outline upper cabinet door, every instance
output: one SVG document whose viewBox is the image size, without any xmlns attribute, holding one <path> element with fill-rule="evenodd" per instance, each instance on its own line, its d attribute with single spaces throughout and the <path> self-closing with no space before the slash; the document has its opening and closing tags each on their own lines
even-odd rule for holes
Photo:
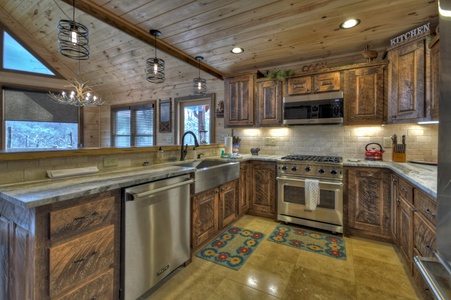
<svg viewBox="0 0 451 300">
<path fill-rule="evenodd" d="M 440 55 L 440 45 L 439 40 L 432 45 L 430 52 L 430 65 L 431 87 L 431 94 L 430 113 L 432 118 L 437 119 L 439 114 L 439 76 L 440 72 L 439 67 L 440 63 L 439 59 Z"/>
<path fill-rule="evenodd" d="M 384 66 L 373 66 L 373 67 L 354 69 L 348 70 L 344 72 L 344 90 L 345 108 L 344 121 L 346 125 L 373 125 L 382 124 L 384 121 Z"/>
<path fill-rule="evenodd" d="M 388 56 L 390 62 L 388 76 L 388 123 L 414 122 L 425 118 L 425 39 L 413 41 L 407 44 L 400 46 L 389 51 Z"/>
<path fill-rule="evenodd" d="M 244 75 L 225 79 L 224 123 L 225 127 L 240 127 L 253 126 L 254 120 L 253 100 L 254 96 L 254 75 Z"/>
<path fill-rule="evenodd" d="M 279 80 L 266 80 L 264 81 L 257 82 L 257 126 L 279 126 L 282 122 L 282 82 Z"/>
<path fill-rule="evenodd" d="M 340 72 L 329 72 L 331 73 L 326 73 L 314 75 L 314 92 L 322 92 L 339 91 L 341 88 Z"/>
</svg>

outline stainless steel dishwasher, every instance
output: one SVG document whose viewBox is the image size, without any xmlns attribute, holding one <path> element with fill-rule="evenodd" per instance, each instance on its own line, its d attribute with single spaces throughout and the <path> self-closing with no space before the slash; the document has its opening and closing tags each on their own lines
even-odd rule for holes
<svg viewBox="0 0 451 300">
<path fill-rule="evenodd" d="M 189 175 L 182 175 L 148 183 L 124 189 L 123 194 L 122 234 L 121 285 L 123 295 L 120 299 L 134 300 L 140 297 L 170 273 L 185 262 L 190 259 L 190 197 L 189 184 L 194 182 Z"/>
</svg>

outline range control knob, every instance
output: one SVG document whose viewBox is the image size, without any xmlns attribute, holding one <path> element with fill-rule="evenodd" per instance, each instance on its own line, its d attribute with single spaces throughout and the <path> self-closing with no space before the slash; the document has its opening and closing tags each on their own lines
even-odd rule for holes
<svg viewBox="0 0 451 300">
<path fill-rule="evenodd" d="M 297 169 L 297 166 L 294 166 L 290 169 L 293 171 L 297 171 L 298 167 Z"/>
<path fill-rule="evenodd" d="M 280 168 L 284 171 L 288 170 L 287 169 L 287 167 L 285 165 Z"/>
<path fill-rule="evenodd" d="M 321 168 L 317 171 L 321 174 L 325 173 L 325 170 L 322 168 Z"/>
<path fill-rule="evenodd" d="M 311 171 L 311 167 L 310 166 L 306 166 L 304 170 L 307 172 L 310 172 Z"/>
<path fill-rule="evenodd" d="M 338 172 L 334 169 L 333 169 L 329 172 L 333 175 L 336 175 Z"/>
</svg>

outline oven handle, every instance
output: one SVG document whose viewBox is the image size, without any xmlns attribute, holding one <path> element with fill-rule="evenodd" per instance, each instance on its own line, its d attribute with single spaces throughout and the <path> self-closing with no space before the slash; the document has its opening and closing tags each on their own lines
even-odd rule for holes
<svg viewBox="0 0 451 300">
<path fill-rule="evenodd" d="M 281 177 L 276 177 L 277 180 L 283 180 L 292 181 L 301 182 L 305 182 L 305 180 L 301 179 L 296 179 Z M 319 181 L 320 184 L 327 184 L 334 185 L 343 186 L 343 183 L 341 182 L 331 182 Z"/>
</svg>

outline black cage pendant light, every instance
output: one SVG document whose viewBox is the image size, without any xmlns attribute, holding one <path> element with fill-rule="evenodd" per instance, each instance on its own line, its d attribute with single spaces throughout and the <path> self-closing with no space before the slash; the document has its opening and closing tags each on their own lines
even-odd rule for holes
<svg viewBox="0 0 451 300">
<path fill-rule="evenodd" d="M 199 73 L 199 74 L 198 78 L 194 78 L 193 81 L 193 92 L 195 95 L 206 94 L 206 80 L 200 77 L 200 60 L 201 62 L 204 58 L 201 56 L 196 56 L 195 58 L 199 63 L 198 67 Z"/>
<path fill-rule="evenodd" d="M 146 77 L 147 81 L 154 83 L 160 83 L 164 82 L 165 78 L 165 64 L 164 60 L 157 58 L 157 49 L 156 45 L 157 41 L 156 37 L 161 36 L 161 32 L 157 30 L 152 29 L 149 33 L 155 37 L 154 50 L 155 48 L 155 56 L 156 57 L 147 59 L 146 64 Z"/>
<path fill-rule="evenodd" d="M 58 31 L 58 50 L 60 54 L 69 58 L 77 60 L 85 60 L 89 59 L 90 52 L 89 51 L 89 31 L 87 27 L 82 24 L 75 22 L 75 0 L 73 0 L 73 20 L 60 20 L 57 27 Z"/>
</svg>

